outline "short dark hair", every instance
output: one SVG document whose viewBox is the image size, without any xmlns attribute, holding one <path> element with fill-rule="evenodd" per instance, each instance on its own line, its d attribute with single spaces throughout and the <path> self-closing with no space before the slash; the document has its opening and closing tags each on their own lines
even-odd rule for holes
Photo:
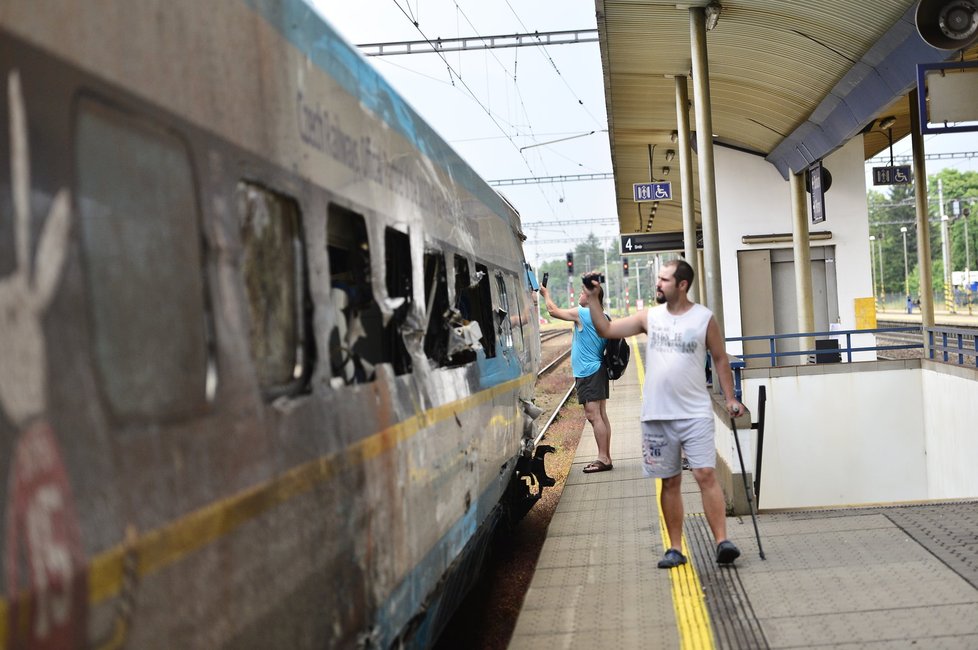
<svg viewBox="0 0 978 650">
<path fill-rule="evenodd" d="M 599 301 L 603 306 L 604 296 L 604 290 L 602 285 L 598 282 L 598 293 Z M 598 274 L 594 273 L 595 274 L 588 274 L 584 276 L 585 278 L 589 277 L 593 277 L 597 278 Z M 582 279 L 582 285 L 586 287 L 583 283 Z"/>
<path fill-rule="evenodd" d="M 690 264 L 682 259 L 675 259 L 664 263 L 663 266 L 674 266 L 675 268 L 674 277 L 677 283 L 677 288 L 680 281 L 687 281 L 687 292 L 692 285 L 694 277 L 694 271 Z"/>
</svg>

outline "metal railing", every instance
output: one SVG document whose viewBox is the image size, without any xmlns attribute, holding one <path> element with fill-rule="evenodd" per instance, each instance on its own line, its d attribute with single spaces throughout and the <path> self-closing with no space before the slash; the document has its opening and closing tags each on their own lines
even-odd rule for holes
<svg viewBox="0 0 978 650">
<path fill-rule="evenodd" d="M 928 342 L 929 356 L 930 360 L 942 360 L 943 362 L 978 367 L 978 339 L 975 329 L 968 329 L 939 326 L 925 328 Z M 966 357 L 971 358 L 972 362 L 965 363 Z M 971 347 L 966 347 L 969 342 Z"/>
<path fill-rule="evenodd" d="M 734 377 L 736 397 L 741 400 L 741 375 L 747 359 L 770 359 L 770 367 L 777 366 L 777 358 L 814 355 L 815 363 L 834 362 L 833 356 L 845 354 L 847 362 L 852 362 L 853 352 L 919 349 L 923 348 L 923 337 L 922 342 L 852 347 L 852 335 L 869 334 L 921 333 L 922 327 L 909 326 L 871 329 L 839 330 L 823 332 L 780 334 L 726 338 L 727 342 L 761 341 L 766 340 L 769 344 L 769 352 L 745 354 L 730 358 Z M 978 337 L 974 328 L 935 327 L 922 328 L 928 342 L 929 359 L 978 368 Z M 838 341 L 843 336 L 845 340 L 845 346 L 836 348 L 820 348 L 792 351 L 777 351 L 777 341 L 796 338 L 827 339 Z"/>
<path fill-rule="evenodd" d="M 846 362 L 852 362 L 853 352 L 892 350 L 921 349 L 923 345 L 922 341 L 918 343 L 886 345 L 879 345 L 852 347 L 852 335 L 897 333 L 910 332 L 919 333 L 922 328 L 914 326 L 869 329 L 837 330 L 818 332 L 763 335 L 725 338 L 727 342 L 761 341 L 767 340 L 769 344 L 769 352 L 743 354 L 733 358 L 731 362 L 734 378 L 735 395 L 739 401 L 742 395 L 742 371 L 748 359 L 769 359 L 771 367 L 776 366 L 778 357 L 807 357 L 814 354 L 816 363 L 835 360 L 835 355 L 846 354 Z M 820 348 L 791 351 L 777 351 L 777 340 L 804 338 L 839 341 L 844 336 L 845 345 L 834 348 Z"/>
<path fill-rule="evenodd" d="M 730 337 L 725 340 L 729 342 L 767 340 L 769 344 L 769 352 L 739 355 L 740 359 L 769 358 L 772 366 L 777 365 L 776 359 L 781 357 L 817 355 L 816 360 L 822 355 L 840 353 L 847 354 L 847 362 L 852 362 L 852 352 L 909 349 L 922 349 L 922 342 L 914 344 L 880 345 L 857 347 L 852 346 L 852 335 L 869 334 L 911 332 L 919 332 L 921 327 L 911 326 L 887 328 L 846 330 L 837 330 L 822 332 L 763 335 L 742 337 Z M 787 339 L 805 338 L 838 340 L 845 336 L 845 346 L 837 348 L 820 348 L 805 350 L 778 352 L 776 348 L 776 341 Z"/>
</svg>

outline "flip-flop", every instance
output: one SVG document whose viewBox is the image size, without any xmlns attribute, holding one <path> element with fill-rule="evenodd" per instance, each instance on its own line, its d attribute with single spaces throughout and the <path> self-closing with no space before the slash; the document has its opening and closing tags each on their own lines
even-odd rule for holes
<svg viewBox="0 0 978 650">
<path fill-rule="evenodd" d="M 613 465 L 610 463 L 606 464 L 599 460 L 595 460 L 587 464 L 583 469 L 583 473 L 592 473 L 608 471 L 613 469 Z"/>
</svg>

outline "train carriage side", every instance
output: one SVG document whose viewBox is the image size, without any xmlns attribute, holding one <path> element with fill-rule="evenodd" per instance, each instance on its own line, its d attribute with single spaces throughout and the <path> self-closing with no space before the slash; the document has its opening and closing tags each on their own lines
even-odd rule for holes
<svg viewBox="0 0 978 650">
<path fill-rule="evenodd" d="M 133 647 L 378 647 L 429 644 L 459 596 L 527 445 L 527 414 L 539 355 L 535 297 L 522 252 L 518 215 L 471 171 L 330 27 L 299 1 L 105 3 L 70 9 L 14 0 L 0 14 L 0 152 L 0 471 L 1 538 L 0 647 L 62 647 L 127 644 Z"/>
</svg>

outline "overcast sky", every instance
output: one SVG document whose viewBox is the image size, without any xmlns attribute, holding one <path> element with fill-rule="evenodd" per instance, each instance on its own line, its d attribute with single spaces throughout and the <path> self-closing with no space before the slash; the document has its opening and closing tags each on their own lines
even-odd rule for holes
<svg viewBox="0 0 978 650">
<path fill-rule="evenodd" d="M 412 107 L 486 180 L 600 173 L 612 172 L 600 57 L 597 43 L 443 53 L 445 59 L 434 53 L 369 58 Z M 594 2 L 588 0 L 308 0 L 331 24 L 354 44 L 523 33 L 595 29 Z M 562 257 L 590 232 L 607 241 L 618 237 L 613 181 L 603 180 L 498 187 L 520 211 L 527 235 L 526 254 L 531 264 Z M 927 153 L 978 151 L 978 133 L 925 137 Z M 966 171 L 978 171 L 978 161 L 928 161 L 927 172 L 932 175 L 946 165 Z M 536 227 L 535 222 L 600 220 L 597 224 Z M 911 153 L 908 139 L 894 144 L 894 156 Z"/>
</svg>

